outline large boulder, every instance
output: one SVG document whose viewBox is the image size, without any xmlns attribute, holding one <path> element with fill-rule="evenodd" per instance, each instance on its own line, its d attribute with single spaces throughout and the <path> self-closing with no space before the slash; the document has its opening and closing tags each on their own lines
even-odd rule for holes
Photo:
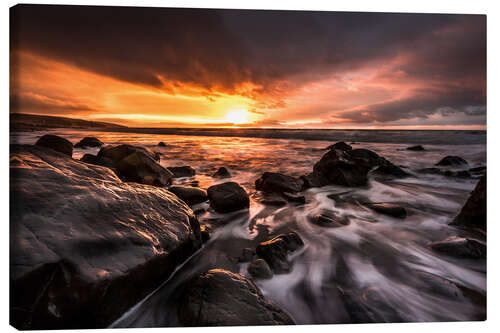
<svg viewBox="0 0 500 333">
<path fill-rule="evenodd" d="M 267 241 L 261 243 L 257 246 L 256 251 L 257 255 L 264 259 L 270 266 L 274 273 L 279 274 L 287 273 L 291 271 L 291 264 L 288 260 L 288 254 L 302 247 L 304 244 L 301 238 L 294 232 L 279 235 Z"/>
<path fill-rule="evenodd" d="M 323 155 L 319 162 L 316 163 L 313 168 L 313 173 L 302 178 L 307 186 L 323 186 L 332 184 L 346 186 L 365 186 L 368 180 L 368 172 L 377 166 L 392 165 L 391 163 L 374 152 L 366 149 L 358 149 L 343 151 L 334 149 L 329 151 Z"/>
<path fill-rule="evenodd" d="M 110 160 L 115 164 L 122 160 L 122 159 L 135 152 L 139 151 L 143 153 L 155 161 L 159 161 L 159 156 L 147 148 L 141 147 L 125 144 L 113 146 L 105 146 L 101 148 L 97 156 L 100 158 L 106 158 Z"/>
<path fill-rule="evenodd" d="M 208 188 L 207 192 L 211 207 L 217 212 L 222 213 L 227 213 L 243 209 L 248 209 L 250 202 L 249 197 L 245 190 L 238 184 L 234 182 L 227 182 L 220 184 L 214 185 Z"/>
<path fill-rule="evenodd" d="M 173 177 L 172 173 L 168 170 L 164 168 L 142 151 L 136 151 L 122 159 L 115 165 L 115 167 L 121 179 L 128 181 L 157 186 L 165 186 L 170 184 Z"/>
<path fill-rule="evenodd" d="M 467 201 L 459 213 L 455 218 L 452 223 L 454 225 L 470 227 L 476 227 L 486 231 L 486 210 L 487 194 L 486 189 L 487 185 L 486 174 L 484 174 L 469 197 Z"/>
<path fill-rule="evenodd" d="M 73 146 L 76 148 L 99 147 L 104 145 L 105 144 L 98 139 L 99 138 L 93 137 L 84 137 L 83 139 Z"/>
<path fill-rule="evenodd" d="M 458 156 L 446 156 L 437 163 L 436 162 L 436 166 L 464 166 L 468 165 L 468 162 L 462 158 Z"/>
<path fill-rule="evenodd" d="M 195 169 L 194 169 L 190 166 L 181 166 L 177 167 L 167 167 L 167 169 L 171 172 L 172 172 L 174 178 L 189 177 L 191 177 L 195 175 Z"/>
<path fill-rule="evenodd" d="M 115 146 L 106 146 L 101 148 L 95 159 L 91 157 L 86 157 L 85 162 L 97 165 L 105 166 L 114 169 L 122 180 L 130 182 L 135 182 L 143 184 L 159 186 L 166 186 L 171 184 L 173 174 L 158 163 L 159 157 L 153 152 L 146 148 L 124 144 Z"/>
<path fill-rule="evenodd" d="M 352 146 L 347 144 L 344 142 L 338 142 L 334 144 L 327 147 L 328 151 L 329 150 L 335 149 L 345 151 L 352 150 Z"/>
<path fill-rule="evenodd" d="M 187 283 L 178 308 L 178 316 L 181 323 L 187 326 L 226 326 L 289 325 L 295 324 L 293 319 L 284 311 L 264 297 L 258 287 L 249 279 L 239 274 L 232 273 L 222 269 L 212 269 L 205 273 L 195 277 Z"/>
<path fill-rule="evenodd" d="M 68 140 L 58 136 L 54 135 L 47 134 L 39 138 L 35 144 L 35 145 L 40 146 L 46 147 L 67 155 L 71 157 L 73 152 L 73 144 Z"/>
<path fill-rule="evenodd" d="M 177 185 L 169 187 L 169 190 L 190 206 L 207 201 L 208 197 L 207 192 L 203 189 L 194 187 Z"/>
<path fill-rule="evenodd" d="M 201 240 L 199 223 L 189 207 L 166 189 L 136 184 L 124 183 L 108 168 L 93 165 L 74 160 L 45 147 L 26 145 L 12 145 L 10 156 L 10 302 L 11 324 L 19 329 L 62 329 L 105 328 L 131 307 L 160 285 L 177 267 L 201 246 Z"/>
<path fill-rule="evenodd" d="M 255 188 L 260 191 L 281 193 L 286 192 L 295 193 L 301 191 L 304 183 L 302 179 L 298 179 L 290 176 L 281 174 L 279 173 L 265 172 L 260 178 L 255 181 Z"/>
</svg>

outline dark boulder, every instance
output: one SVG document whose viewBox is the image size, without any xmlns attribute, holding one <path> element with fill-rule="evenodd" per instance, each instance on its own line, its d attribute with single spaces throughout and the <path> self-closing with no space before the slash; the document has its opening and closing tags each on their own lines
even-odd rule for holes
<svg viewBox="0 0 500 333">
<path fill-rule="evenodd" d="M 279 235 L 267 241 L 261 243 L 257 246 L 256 251 L 257 255 L 264 259 L 270 266 L 274 273 L 279 274 L 291 272 L 291 264 L 287 259 L 288 254 L 298 249 L 304 245 L 302 240 L 296 233 L 292 232 L 291 233 Z"/>
<path fill-rule="evenodd" d="M 341 218 L 331 215 L 333 214 L 328 214 L 322 213 L 324 214 L 317 214 L 311 217 L 310 216 L 310 221 L 314 224 L 323 227 L 331 228 L 335 228 L 344 226 L 349 225 L 349 220 L 345 218 Z"/>
<path fill-rule="evenodd" d="M 76 148 L 80 148 L 95 147 L 99 147 L 105 144 L 98 139 L 99 138 L 93 137 L 84 137 L 84 138 L 73 146 Z"/>
<path fill-rule="evenodd" d="M 265 172 L 260 178 L 255 181 L 255 188 L 260 191 L 281 193 L 286 192 L 295 193 L 301 191 L 303 186 L 303 180 L 295 178 L 290 176 L 277 173 Z"/>
<path fill-rule="evenodd" d="M 164 142 L 160 142 L 159 141 L 158 146 L 162 147 L 166 147 L 166 144 Z"/>
<path fill-rule="evenodd" d="M 167 168 L 174 176 L 174 178 L 189 177 L 191 177 L 195 175 L 195 169 L 194 169 L 190 166 L 180 166 L 178 167 L 167 167 Z"/>
<path fill-rule="evenodd" d="M 245 190 L 238 184 L 234 182 L 227 182 L 222 184 L 214 185 L 208 188 L 207 192 L 211 207 L 216 211 L 220 213 L 226 213 L 235 211 L 243 209 L 248 209 L 250 202 L 249 197 Z"/>
<path fill-rule="evenodd" d="M 123 182 L 108 168 L 93 165 L 74 160 L 45 147 L 29 145 L 12 145 L 10 152 L 10 193 L 11 199 L 10 214 L 10 294 L 11 324 L 19 329 L 67 329 L 106 328 L 121 315 L 159 286 L 175 269 L 202 245 L 199 224 L 190 208 L 165 189 Z"/>
<path fill-rule="evenodd" d="M 72 157 L 73 149 L 73 144 L 68 140 L 58 136 L 54 135 L 47 134 L 39 138 L 35 144 L 35 145 L 40 146 L 46 147 L 69 156 Z"/>
<path fill-rule="evenodd" d="M 446 156 L 435 165 L 438 166 L 464 166 L 468 165 L 468 162 L 462 158 L 458 156 Z"/>
<path fill-rule="evenodd" d="M 475 174 L 482 174 L 486 172 L 486 166 L 479 166 L 481 167 L 477 167 L 469 169 L 469 172 Z"/>
<path fill-rule="evenodd" d="M 448 177 L 463 178 L 469 178 L 473 176 L 467 171 L 465 170 L 456 171 L 448 170 L 443 170 L 439 168 L 433 167 L 431 168 L 427 168 L 419 169 L 417 172 L 425 174 L 431 174 L 444 176 Z"/>
<path fill-rule="evenodd" d="M 220 167 L 212 176 L 212 177 L 217 178 L 222 178 L 220 179 L 227 178 L 231 178 L 231 175 L 228 170 L 224 167 Z"/>
<path fill-rule="evenodd" d="M 486 231 L 486 220 L 487 222 L 486 211 L 487 193 L 486 189 L 487 185 L 486 174 L 484 174 L 479 181 L 469 197 L 467 201 L 459 213 L 455 218 L 452 223 L 454 225 L 470 227 L 476 227 Z"/>
<path fill-rule="evenodd" d="M 249 248 L 244 248 L 242 251 L 242 253 L 238 259 L 239 262 L 251 262 L 255 254 L 255 251 Z"/>
<path fill-rule="evenodd" d="M 270 267 L 269 266 L 265 260 L 259 258 L 253 261 L 248 265 L 247 270 L 253 278 L 260 279 L 268 279 L 272 278 L 273 274 Z"/>
<path fill-rule="evenodd" d="M 91 164 L 98 165 L 99 165 L 99 160 L 96 155 L 88 154 L 84 154 L 80 161 Z"/>
<path fill-rule="evenodd" d="M 213 269 L 205 273 L 195 277 L 186 284 L 178 309 L 178 316 L 181 323 L 186 326 L 242 326 L 294 324 L 293 319 L 284 311 L 264 297 L 258 287 L 249 279 L 239 274 L 232 273 L 222 269 Z"/>
<path fill-rule="evenodd" d="M 466 238 L 460 237 L 450 237 L 442 241 L 434 242 L 430 244 L 430 248 L 435 251 L 451 256 L 461 258 L 482 259 L 486 258 L 486 245 L 477 241 L 473 239 Z"/>
<path fill-rule="evenodd" d="M 305 201 L 305 196 L 294 193 L 283 192 L 281 194 L 286 200 L 290 202 L 294 202 L 300 204 L 305 204 L 306 200 Z"/>
<path fill-rule="evenodd" d="M 202 242 L 205 243 L 210 239 L 210 231 L 208 227 L 204 226 L 200 226 L 200 230 L 201 238 Z"/>
<path fill-rule="evenodd" d="M 160 165 L 146 154 L 141 151 L 136 151 L 122 159 L 115 165 L 115 167 L 121 179 L 128 181 L 157 186 L 165 186 L 170 185 L 173 176 L 171 172 Z"/>
<path fill-rule="evenodd" d="M 377 167 L 370 173 L 383 176 L 388 176 L 397 178 L 401 178 L 408 177 L 410 174 L 405 171 L 399 167 L 393 164 L 386 164 Z"/>
<path fill-rule="evenodd" d="M 176 185 L 169 187 L 169 190 L 186 203 L 190 206 L 204 202 L 208 200 L 207 192 L 203 189 L 198 188 L 194 187 Z"/>
<path fill-rule="evenodd" d="M 411 146 L 406 148 L 406 150 L 413 151 L 425 151 L 424 147 L 421 145 L 417 145 L 415 146 Z"/>
<path fill-rule="evenodd" d="M 124 158 L 133 153 L 138 151 L 144 153 L 153 160 L 158 161 L 159 159 L 157 155 L 153 152 L 146 148 L 124 144 L 120 145 L 112 146 L 105 146 L 101 148 L 98 154 L 98 158 L 106 158 L 110 160 L 113 164 L 117 164 L 119 162 Z"/>
<path fill-rule="evenodd" d="M 381 214 L 390 216 L 392 217 L 404 219 L 407 215 L 407 212 L 405 208 L 399 205 L 391 203 L 365 203 L 365 206 Z"/>
<path fill-rule="evenodd" d="M 327 147 L 328 151 L 329 150 L 335 149 L 344 151 L 351 150 L 352 150 L 352 146 L 349 145 L 344 142 L 338 142 L 334 144 Z"/>
</svg>

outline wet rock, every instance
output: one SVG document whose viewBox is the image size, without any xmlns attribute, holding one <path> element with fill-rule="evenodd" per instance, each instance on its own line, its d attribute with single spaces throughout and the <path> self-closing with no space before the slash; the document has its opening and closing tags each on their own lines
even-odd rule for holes
<svg viewBox="0 0 500 333">
<path fill-rule="evenodd" d="M 270 267 L 269 266 L 265 260 L 261 259 L 256 259 L 248 265 L 247 269 L 250 274 L 253 278 L 260 279 L 268 279 L 272 278 L 273 274 Z"/>
<path fill-rule="evenodd" d="M 435 251 L 451 256 L 461 258 L 483 259 L 486 258 L 486 245 L 477 241 L 473 239 L 466 238 L 460 237 L 450 237 L 442 241 L 434 242 L 430 244 L 430 248 Z"/>
<path fill-rule="evenodd" d="M 212 176 L 212 177 L 217 178 L 231 178 L 231 175 L 228 170 L 224 167 L 220 167 Z"/>
<path fill-rule="evenodd" d="M 428 174 L 432 174 L 444 176 L 448 177 L 465 178 L 469 178 L 472 176 L 471 175 L 468 171 L 464 170 L 459 171 L 445 170 L 441 170 L 443 169 L 432 167 L 434 168 L 425 168 L 418 170 L 419 173 Z"/>
<path fill-rule="evenodd" d="M 115 167 L 121 179 L 125 181 L 138 182 L 136 183 L 158 186 L 165 186 L 170 185 L 173 176 L 171 172 L 163 167 L 152 159 L 146 154 L 141 151 L 136 151 L 122 159 L 115 165 Z"/>
<path fill-rule="evenodd" d="M 425 151 L 424 147 L 421 145 L 417 145 L 415 146 L 411 146 L 406 148 L 406 150 L 415 151 Z"/>
<path fill-rule="evenodd" d="M 274 193 L 265 193 L 259 201 L 261 203 L 267 206 L 271 206 L 280 207 L 287 205 L 288 202 L 282 195 Z"/>
<path fill-rule="evenodd" d="M 368 172 L 374 168 L 382 166 L 386 167 L 383 171 L 389 170 L 393 173 L 399 168 L 384 158 L 372 151 L 365 149 L 355 149 L 345 151 L 335 150 L 331 150 L 322 156 L 319 162 L 314 165 L 313 173 L 301 178 L 306 182 L 304 187 L 332 185 L 353 186 L 365 186 L 368 180 Z M 401 169 L 399 173 L 405 173 Z"/>
<path fill-rule="evenodd" d="M 468 165 L 467 161 L 462 158 L 458 156 L 446 156 L 435 165 L 438 166 L 464 166 Z"/>
<path fill-rule="evenodd" d="M 93 137 L 84 137 L 83 139 L 73 146 L 76 148 L 99 147 L 105 144 L 98 139 L 99 138 Z"/>
<path fill-rule="evenodd" d="M 164 142 L 160 142 L 159 141 L 158 146 L 162 147 L 166 147 L 166 144 Z"/>
<path fill-rule="evenodd" d="M 305 196 L 294 193 L 290 193 L 284 192 L 281 194 L 287 201 L 292 202 L 293 202 L 301 204 L 305 204 L 306 200 L 305 201 Z"/>
<path fill-rule="evenodd" d="M 200 226 L 200 230 L 201 238 L 202 242 L 205 243 L 210 239 L 210 231 L 208 227 L 204 226 Z"/>
<path fill-rule="evenodd" d="M 371 172 L 373 174 L 385 176 L 389 176 L 397 178 L 401 178 L 408 177 L 410 174 L 405 171 L 399 167 L 393 164 L 389 164 L 387 165 L 383 165 L 379 166 Z"/>
<path fill-rule="evenodd" d="M 194 278 L 187 283 L 178 308 L 178 316 L 181 323 L 187 326 L 221 326 L 278 325 L 282 324 L 289 325 L 294 324 L 293 320 L 288 314 L 265 298 L 257 286 L 249 279 L 239 274 L 232 273 L 222 269 L 214 269 Z"/>
<path fill-rule="evenodd" d="M 245 190 L 238 184 L 234 182 L 227 182 L 222 184 L 214 185 L 208 188 L 207 192 L 211 207 L 216 211 L 220 213 L 227 213 L 243 209 L 248 209 L 250 201 L 249 202 L 249 197 Z"/>
<path fill-rule="evenodd" d="M 69 156 L 72 157 L 73 147 L 72 143 L 66 139 L 55 135 L 46 134 L 39 138 L 35 144 L 35 145 L 40 146 L 46 147 Z"/>
<path fill-rule="evenodd" d="M 316 214 L 310 218 L 310 221 L 314 224 L 323 227 L 331 228 L 335 228 L 344 226 L 349 225 L 349 220 L 345 218 L 339 218 L 335 216 L 332 216 L 332 214 Z"/>
<path fill-rule="evenodd" d="M 198 221 L 189 208 L 165 189 L 123 182 L 108 168 L 97 166 L 68 158 L 61 154 L 45 147 L 28 145 L 11 145 L 10 188 L 11 202 L 10 247 L 10 290 L 11 324 L 20 329 L 63 329 L 105 328 L 131 307 L 155 289 L 185 260 L 202 245 Z"/>
<path fill-rule="evenodd" d="M 454 225 L 470 227 L 476 227 L 486 231 L 486 220 L 487 222 L 486 211 L 487 194 L 486 190 L 487 184 L 486 174 L 484 174 L 479 181 L 461 210 L 455 218 L 452 223 Z"/>
<path fill-rule="evenodd" d="M 97 165 L 99 164 L 99 160 L 96 155 L 88 154 L 84 154 L 80 161 L 91 164 Z"/>
<path fill-rule="evenodd" d="M 349 145 L 344 142 L 338 142 L 334 144 L 327 147 L 328 151 L 329 150 L 335 149 L 344 151 L 351 150 L 352 150 L 352 146 Z"/>
<path fill-rule="evenodd" d="M 146 148 L 124 144 L 120 145 L 112 146 L 106 146 L 102 147 L 97 155 L 99 159 L 106 158 L 110 160 L 114 164 L 119 163 L 122 159 L 135 152 L 141 152 L 145 154 L 153 160 L 158 160 L 157 156 L 153 152 Z"/>
<path fill-rule="evenodd" d="M 191 177 L 195 175 L 195 169 L 194 169 L 190 166 L 181 166 L 177 167 L 167 167 L 168 170 L 173 173 L 175 179 L 176 178 L 187 177 Z"/>
<path fill-rule="evenodd" d="M 265 242 L 260 243 L 257 247 L 256 250 L 257 255 L 264 259 L 270 266 L 274 273 L 279 274 L 287 273 L 291 271 L 291 264 L 287 258 L 288 254 L 298 249 L 303 246 L 303 241 L 296 233 L 293 232 L 279 235 Z"/>
<path fill-rule="evenodd" d="M 281 193 L 285 192 L 294 193 L 302 191 L 303 182 L 302 180 L 289 176 L 277 173 L 265 172 L 260 178 L 255 181 L 255 188 L 260 191 Z"/>
<path fill-rule="evenodd" d="M 241 255 L 238 259 L 239 262 L 251 262 L 255 254 L 255 251 L 249 248 L 244 248 Z"/>
<path fill-rule="evenodd" d="M 187 204 L 190 206 L 204 202 L 208 200 L 207 192 L 203 189 L 198 188 L 194 187 L 176 185 L 169 187 L 169 191 L 173 193 Z"/>
<path fill-rule="evenodd" d="M 381 214 L 387 215 L 392 217 L 404 219 L 407 215 L 407 212 L 405 208 L 399 205 L 391 203 L 365 203 L 365 206 Z"/>
<path fill-rule="evenodd" d="M 477 167 L 469 169 L 470 174 L 471 173 L 478 174 L 482 174 L 486 172 L 486 166 L 479 166 L 481 167 Z"/>
</svg>

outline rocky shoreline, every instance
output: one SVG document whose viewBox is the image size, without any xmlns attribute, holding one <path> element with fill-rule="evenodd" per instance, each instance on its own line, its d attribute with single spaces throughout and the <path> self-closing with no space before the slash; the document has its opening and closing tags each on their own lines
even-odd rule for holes
<svg viewBox="0 0 500 333">
<path fill-rule="evenodd" d="M 200 225 L 192 207 L 206 202 L 215 213 L 225 214 L 245 212 L 250 207 L 250 196 L 240 184 L 231 180 L 231 174 L 222 166 L 211 176 L 224 182 L 203 189 L 196 186 L 172 185 L 173 178 L 194 176 L 197 171 L 189 166 L 164 168 L 157 161 L 169 158 L 146 148 L 124 144 L 108 146 L 96 138 L 84 138 L 75 145 L 61 137 L 45 134 L 33 145 L 11 145 L 10 159 L 11 177 L 11 324 L 20 329 L 96 328 L 107 327 L 127 310 L 164 282 L 180 264 L 201 248 L 215 230 Z M 219 266 L 192 278 L 182 288 L 184 295 L 178 309 L 179 324 L 189 326 L 294 324 L 294 320 L 287 312 L 266 298 L 252 280 L 269 279 L 275 274 L 288 274 L 293 268 L 292 255 L 305 245 L 300 235 L 287 229 L 279 234 L 270 235 L 253 248 L 244 248 L 239 261 L 248 263 L 247 272 L 251 278 Z M 366 187 L 370 178 L 397 179 L 424 172 L 406 170 L 368 149 L 355 149 L 342 141 L 326 148 L 326 152 L 309 173 L 299 177 L 270 172 L 263 173 L 254 183 L 264 206 L 302 205 L 307 201 L 303 193 L 309 189 L 335 184 L 347 188 Z M 482 174 L 479 182 L 462 210 L 452 222 L 456 227 L 486 232 L 486 170 L 471 170 L 460 174 L 446 168 L 467 165 L 466 161 L 456 156 L 447 156 L 436 163 L 434 172 L 452 177 L 469 177 Z M 428 248 L 448 256 L 478 260 L 486 258 L 486 242 L 467 237 L 454 237 L 430 243 Z M 404 206 L 387 202 L 363 202 L 364 207 L 384 217 L 404 220 L 411 212 Z M 350 219 L 326 212 L 310 217 L 311 223 L 325 229 L 346 227 Z M 79 160 L 72 159 L 73 147 L 101 147 L 97 155 L 86 154 Z M 345 295 L 346 307 L 356 313 L 355 302 Z M 408 148 L 416 153 L 426 149 L 420 146 Z M 436 279 L 438 285 L 452 283 Z M 229 296 L 226 289 L 234 290 Z"/>
</svg>

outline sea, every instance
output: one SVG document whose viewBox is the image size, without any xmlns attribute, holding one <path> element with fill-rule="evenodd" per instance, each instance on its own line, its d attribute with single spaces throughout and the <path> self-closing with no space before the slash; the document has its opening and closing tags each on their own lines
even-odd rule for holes
<svg viewBox="0 0 500 333">
<path fill-rule="evenodd" d="M 243 186 L 250 196 L 250 210 L 226 214 L 215 213 L 206 202 L 193 207 L 201 224 L 212 230 L 211 239 L 197 252 L 185 262 L 156 290 L 113 323 L 111 327 L 157 327 L 178 326 L 177 307 L 183 283 L 195 275 L 213 268 L 223 268 L 248 276 L 247 263 L 240 263 L 238 258 L 244 248 L 254 248 L 260 242 L 282 232 L 294 231 L 303 239 L 305 246 L 290 256 L 293 266 L 291 273 L 274 275 L 272 279 L 255 281 L 263 294 L 290 314 L 297 324 L 381 322 L 420 322 L 476 320 L 484 317 L 486 289 L 486 261 L 482 259 L 459 259 L 431 251 L 429 244 L 453 236 L 465 236 L 486 243 L 486 236 L 483 232 L 459 229 L 449 224 L 458 213 L 481 176 L 474 173 L 470 179 L 418 173 L 420 169 L 434 167 L 439 160 L 448 155 L 461 156 L 469 165 L 451 170 L 457 171 L 486 166 L 486 131 L 380 130 L 242 129 L 163 129 L 127 128 L 112 130 L 59 129 L 28 132 L 10 132 L 10 143 L 34 144 L 41 135 L 49 133 L 61 136 L 75 143 L 86 136 L 95 136 L 108 145 L 124 143 L 146 147 L 162 154 L 160 164 L 165 167 L 189 165 L 196 170 L 196 176 L 175 179 L 174 183 L 205 187 L 231 180 Z M 401 179 L 370 178 L 367 187 L 351 188 L 333 185 L 305 190 L 306 204 L 290 203 L 282 207 L 266 206 L 260 202 L 261 196 L 255 189 L 255 181 L 265 172 L 277 172 L 297 177 L 311 172 L 314 164 L 327 152 L 326 147 L 341 140 L 357 148 L 370 149 L 407 171 L 411 176 Z M 365 206 L 365 202 L 390 202 L 405 206 L 409 215 L 404 219 L 398 219 L 376 213 Z M 350 224 L 339 228 L 326 228 L 312 224 L 310 217 L 326 211 L 350 220 Z M 216 179 L 211 176 L 222 165 L 232 174 L 232 179 Z M 73 158 L 78 159 L 87 153 L 96 154 L 99 148 L 82 149 L 74 148 Z M 425 151 L 420 152 L 406 150 L 410 145 L 424 145 Z M 157 146 L 161 140 L 166 147 Z"/>
</svg>

